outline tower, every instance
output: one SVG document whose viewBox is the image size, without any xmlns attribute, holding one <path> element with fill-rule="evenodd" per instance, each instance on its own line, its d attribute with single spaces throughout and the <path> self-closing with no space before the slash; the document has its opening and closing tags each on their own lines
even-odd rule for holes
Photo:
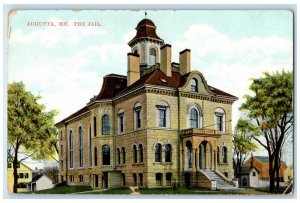
<svg viewBox="0 0 300 203">
<path fill-rule="evenodd" d="M 164 44 L 164 40 L 159 37 L 156 33 L 156 27 L 154 23 L 149 19 L 145 18 L 138 23 L 136 29 L 137 30 L 136 35 L 128 44 L 131 48 L 131 52 L 135 54 L 139 54 L 140 58 L 140 71 L 142 71 L 153 65 L 157 64 L 155 63 L 160 63 L 160 47 Z"/>
</svg>

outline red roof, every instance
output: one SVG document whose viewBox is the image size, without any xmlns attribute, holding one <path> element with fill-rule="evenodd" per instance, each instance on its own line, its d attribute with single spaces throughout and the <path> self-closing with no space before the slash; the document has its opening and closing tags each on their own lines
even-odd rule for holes
<svg viewBox="0 0 300 203">
<path fill-rule="evenodd" d="M 137 32 L 135 37 L 128 43 L 130 45 L 136 41 L 136 40 L 140 39 L 144 39 L 148 38 L 157 40 L 163 42 L 163 41 L 156 33 L 156 27 L 154 23 L 149 19 L 143 19 L 143 20 L 139 22 L 136 28 Z"/>
<path fill-rule="evenodd" d="M 107 99 L 113 99 L 113 98 L 134 90 L 139 87 L 141 87 L 147 84 L 148 85 L 160 86 L 173 88 L 177 88 L 181 87 L 185 84 L 190 73 L 184 74 L 186 75 L 181 76 L 178 72 L 172 71 L 172 77 L 167 77 L 160 69 L 156 69 L 143 76 L 137 81 L 131 85 L 127 87 L 127 77 L 122 75 L 112 74 L 105 76 L 103 82 L 102 87 L 98 95 L 91 99 L 91 103 L 94 101 L 99 101 Z M 61 124 L 70 119 L 78 116 L 84 113 L 89 111 L 88 105 L 56 124 L 57 125 Z M 223 96 L 230 97 L 237 99 L 237 97 L 211 86 L 209 86 L 210 90 L 217 95 Z"/>
</svg>

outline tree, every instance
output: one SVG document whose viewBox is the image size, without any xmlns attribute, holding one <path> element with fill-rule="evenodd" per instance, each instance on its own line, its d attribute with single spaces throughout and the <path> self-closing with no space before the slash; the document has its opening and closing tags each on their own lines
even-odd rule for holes
<svg viewBox="0 0 300 203">
<path fill-rule="evenodd" d="M 54 126 L 54 118 L 58 112 L 54 111 L 45 112 L 45 106 L 39 103 L 40 96 L 35 96 L 30 92 L 26 90 L 23 82 L 14 82 L 8 86 L 8 128 L 7 126 L 8 134 L 8 159 L 13 163 L 14 177 L 13 193 L 17 193 L 17 187 L 18 179 L 17 166 L 20 162 L 29 158 L 30 157 L 35 160 L 48 159 L 55 156 L 55 152 L 52 143 L 56 138 L 56 130 Z"/>
<path fill-rule="evenodd" d="M 58 182 L 58 178 L 59 170 L 58 166 L 54 165 L 52 166 L 43 167 L 45 168 L 43 170 L 45 174 L 46 175 L 53 181 L 53 184 L 57 184 Z"/>
<path fill-rule="evenodd" d="M 240 179 L 241 178 L 242 168 L 244 164 L 245 161 L 251 152 L 255 151 L 257 148 L 256 144 L 252 142 L 252 135 L 253 135 L 257 136 L 259 132 L 255 126 L 247 121 L 241 118 L 240 118 L 237 123 L 233 137 L 233 161 L 235 177 L 239 178 Z"/>
<path fill-rule="evenodd" d="M 269 167 L 270 187 L 269 189 L 271 193 L 275 193 L 275 178 L 276 176 L 279 183 L 280 154 L 284 143 L 290 133 L 293 129 L 294 120 L 293 117 L 293 76 L 291 72 L 282 71 L 271 74 L 267 73 L 264 73 L 263 77 L 256 79 L 252 79 L 252 84 L 250 85 L 250 89 L 254 94 L 245 96 L 246 100 L 239 109 L 246 111 L 248 117 L 254 121 L 259 131 L 260 131 L 259 136 L 252 136 L 261 146 L 267 150 L 269 158 Z"/>
</svg>

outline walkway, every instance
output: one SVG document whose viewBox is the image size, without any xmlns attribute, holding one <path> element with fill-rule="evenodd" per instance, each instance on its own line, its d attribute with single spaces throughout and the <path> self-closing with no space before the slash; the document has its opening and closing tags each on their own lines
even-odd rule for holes
<svg viewBox="0 0 300 203">
<path fill-rule="evenodd" d="M 128 187 L 130 188 L 132 192 L 131 195 L 141 195 L 139 194 L 141 193 L 137 192 L 138 188 L 137 186 L 130 186 L 132 187 Z"/>
</svg>

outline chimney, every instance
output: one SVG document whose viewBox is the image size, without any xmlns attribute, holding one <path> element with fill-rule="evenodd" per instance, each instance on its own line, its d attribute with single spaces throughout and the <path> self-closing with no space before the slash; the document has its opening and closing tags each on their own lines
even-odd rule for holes
<svg viewBox="0 0 300 203">
<path fill-rule="evenodd" d="M 180 75 L 183 75 L 190 72 L 191 70 L 191 56 L 190 51 L 191 53 L 190 49 L 186 49 L 182 51 L 181 50 L 179 58 L 180 68 Z"/>
<path fill-rule="evenodd" d="M 172 77 L 172 73 L 171 58 L 171 45 L 167 44 L 166 44 L 160 48 L 160 55 L 161 53 L 160 60 L 160 68 L 163 73 L 168 77 Z"/>
<path fill-rule="evenodd" d="M 128 53 L 127 55 L 128 63 L 127 80 L 127 86 L 129 86 L 135 82 L 140 79 L 140 69 L 139 58 L 139 54 L 132 53 Z"/>
<path fill-rule="evenodd" d="M 253 166 L 254 157 L 253 159 L 253 153 L 251 153 L 251 164 L 250 165 L 252 169 Z"/>
</svg>

